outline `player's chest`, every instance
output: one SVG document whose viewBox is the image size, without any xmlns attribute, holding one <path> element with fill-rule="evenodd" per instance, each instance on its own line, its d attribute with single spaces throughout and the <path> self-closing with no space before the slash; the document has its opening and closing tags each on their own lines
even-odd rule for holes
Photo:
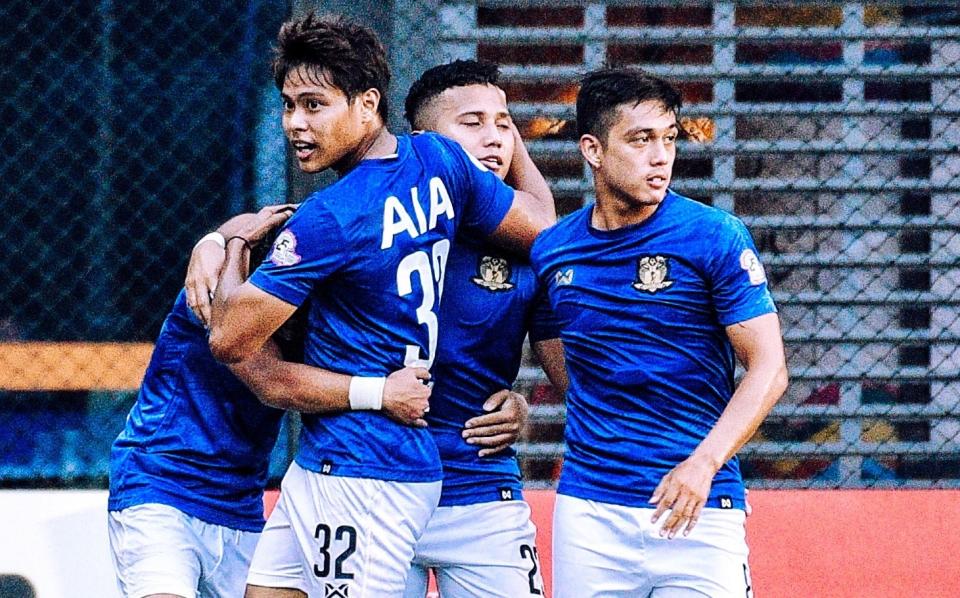
<svg viewBox="0 0 960 598">
<path fill-rule="evenodd" d="M 491 322 L 503 325 L 510 321 L 522 322 L 535 294 L 536 286 L 535 277 L 529 265 L 506 253 L 491 249 L 477 248 L 463 249 L 455 246 L 451 252 L 444 278 L 443 301 L 441 308 L 442 319 L 446 322 L 466 324 Z"/>
<path fill-rule="evenodd" d="M 551 304 L 561 323 L 577 327 L 604 327 L 610 322 L 633 322 L 692 317 L 710 311 L 710 285 L 702 269 L 696 262 L 668 251 L 647 251 L 640 249 L 616 254 L 576 255 L 558 261 L 549 276 L 548 284 Z"/>
</svg>

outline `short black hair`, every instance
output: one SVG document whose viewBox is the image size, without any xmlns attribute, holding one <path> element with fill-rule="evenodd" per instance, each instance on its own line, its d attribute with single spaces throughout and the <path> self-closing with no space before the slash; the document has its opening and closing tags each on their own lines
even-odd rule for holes
<svg viewBox="0 0 960 598">
<path fill-rule="evenodd" d="M 618 107 L 624 104 L 636 105 L 646 101 L 660 102 L 667 112 L 671 112 L 679 118 L 679 112 L 682 105 L 682 95 L 670 82 L 635 68 L 605 68 L 589 72 L 583 76 L 576 102 L 577 130 L 578 136 L 590 134 L 604 142 Z"/>
<path fill-rule="evenodd" d="M 344 17 L 333 15 L 318 16 L 312 12 L 301 18 L 285 22 L 280 29 L 272 69 L 276 87 L 281 90 L 288 74 L 301 66 L 306 67 L 307 73 L 316 83 L 325 82 L 341 90 L 350 100 L 369 89 L 377 89 L 380 93 L 378 112 L 386 124 L 388 116 L 388 104 L 387 93 L 391 77 L 384 47 L 371 29 Z"/>
<path fill-rule="evenodd" d="M 412 128 L 417 128 L 416 123 L 420 112 L 425 104 L 448 89 L 462 86 L 487 84 L 496 86 L 500 75 L 498 65 L 489 61 L 479 60 L 457 60 L 433 67 L 425 71 L 418 80 L 413 83 L 405 99 L 405 117 Z"/>
</svg>

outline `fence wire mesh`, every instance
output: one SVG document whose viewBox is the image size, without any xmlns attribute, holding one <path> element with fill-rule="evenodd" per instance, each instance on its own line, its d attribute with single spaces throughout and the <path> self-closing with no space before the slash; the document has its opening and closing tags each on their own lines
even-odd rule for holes
<svg viewBox="0 0 960 598">
<path fill-rule="evenodd" d="M 230 214 L 290 196 L 296 200 L 314 184 L 287 167 L 267 65 L 276 27 L 290 12 L 312 8 L 349 13 L 375 25 L 390 50 L 395 82 L 391 95 L 395 124 L 406 88 L 424 68 L 451 58 L 479 57 L 499 62 L 513 113 L 564 214 L 592 199 L 590 182 L 577 150 L 573 106 L 579 74 L 607 63 L 637 65 L 678 82 L 684 94 L 684 113 L 703 139 L 682 143 L 673 185 L 680 192 L 743 217 L 759 247 L 780 309 L 793 384 L 741 456 L 745 474 L 754 487 L 960 486 L 960 159 L 960 9 L 948 2 L 549 2 L 543 1 L 290 3 L 278 1 L 174 3 L 99 1 L 65 3 L 10 3 L 0 8 L 0 44 L 10 63 L 2 72 L 4 134 L 0 169 L 8 218 L 0 223 L 0 239 L 14 249 L 13 266 L 0 292 L 0 388 L 0 484 L 103 484 L 109 440 L 120 430 L 160 323 L 180 286 L 189 246 L 206 230 Z M 519 382 L 535 405 L 520 451 L 529 484 L 550 486 L 561 462 L 564 409 L 531 362 Z"/>
</svg>

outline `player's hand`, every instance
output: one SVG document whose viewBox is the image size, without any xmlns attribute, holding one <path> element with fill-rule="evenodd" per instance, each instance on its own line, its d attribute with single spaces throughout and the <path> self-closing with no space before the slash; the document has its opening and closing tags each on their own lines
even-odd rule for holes
<svg viewBox="0 0 960 598">
<path fill-rule="evenodd" d="M 299 204 L 281 204 L 262 208 L 256 215 L 236 236 L 240 236 L 247 240 L 250 244 L 255 246 L 260 242 L 275 228 L 286 222 L 293 214 L 299 206 Z"/>
<path fill-rule="evenodd" d="M 709 460 L 693 455 L 679 464 L 664 476 L 656 488 L 648 502 L 657 506 L 650 522 L 656 523 L 665 513 L 669 512 L 659 531 L 661 537 L 674 538 L 679 531 L 687 537 L 696 524 L 708 496 L 713 479 L 716 473 L 716 467 Z"/>
<path fill-rule="evenodd" d="M 744 491 L 745 510 L 745 514 L 748 518 L 752 514 L 753 510 L 752 506 L 749 501 L 749 490 L 745 488 Z"/>
<path fill-rule="evenodd" d="M 225 252 L 215 241 L 205 241 L 195 246 L 191 254 L 185 281 L 185 288 L 186 300 L 189 307 L 205 327 L 209 328 L 212 298 L 217 287 L 219 274 L 225 260 Z"/>
<path fill-rule="evenodd" d="M 489 397 L 482 407 L 488 414 L 475 417 L 467 421 L 462 436 L 469 444 L 482 447 L 478 454 L 481 458 L 496 453 L 510 447 L 517 439 L 527 419 L 529 408 L 524 396 L 509 390 L 501 390 Z"/>
<path fill-rule="evenodd" d="M 427 427 L 427 422 L 422 418 L 429 409 L 429 400 L 431 393 L 431 387 L 427 384 L 431 376 L 427 369 L 419 367 L 406 367 L 387 376 L 383 392 L 383 398 L 381 410 L 390 418 L 402 424 L 417 427 Z"/>
</svg>

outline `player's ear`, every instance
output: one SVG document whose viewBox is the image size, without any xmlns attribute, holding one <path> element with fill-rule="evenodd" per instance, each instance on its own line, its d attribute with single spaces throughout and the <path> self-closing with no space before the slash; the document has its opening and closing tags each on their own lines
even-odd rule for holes
<svg viewBox="0 0 960 598">
<path fill-rule="evenodd" d="M 582 155 L 592 168 L 599 169 L 602 163 L 603 149 L 601 142 L 598 138 L 590 134 L 584 134 L 579 141 L 579 147 Z"/>
<path fill-rule="evenodd" d="M 362 111 L 361 117 L 363 122 L 368 122 L 377 117 L 379 105 L 381 98 L 380 91 L 374 88 L 370 88 L 358 95 L 357 100 Z"/>
</svg>

